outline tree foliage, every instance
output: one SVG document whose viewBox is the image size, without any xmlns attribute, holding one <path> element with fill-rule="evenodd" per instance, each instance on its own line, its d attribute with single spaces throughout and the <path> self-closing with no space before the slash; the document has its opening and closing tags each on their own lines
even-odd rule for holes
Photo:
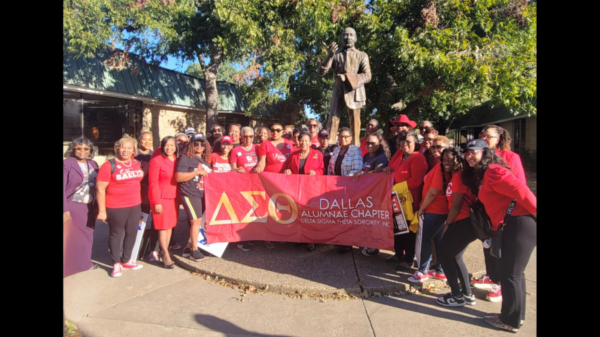
<svg viewBox="0 0 600 337">
<path fill-rule="evenodd" d="M 536 36 L 537 22 L 536 3 L 523 0 L 375 0 L 368 1 L 332 0 L 64 0 L 63 51 L 78 55 L 91 56 L 99 48 L 120 43 L 156 65 L 170 56 L 197 63 L 189 71 L 204 75 L 206 86 L 208 125 L 215 123 L 218 106 L 216 79 L 234 80 L 245 95 L 251 111 L 258 109 L 260 104 L 269 104 L 282 100 L 299 108 L 308 106 L 326 120 L 333 81 L 331 73 L 321 78 L 316 72 L 325 54 L 325 46 L 337 41 L 344 27 L 353 27 L 358 32 L 357 48 L 369 54 L 373 80 L 366 85 L 367 104 L 362 115 L 363 122 L 374 116 L 384 124 L 399 113 L 391 107 L 401 101 L 412 118 L 432 120 L 443 131 L 455 117 L 484 102 L 505 106 L 512 112 L 537 113 L 531 102 L 536 98 Z M 242 70 L 234 72 L 231 65 L 237 63 L 243 64 Z"/>
</svg>

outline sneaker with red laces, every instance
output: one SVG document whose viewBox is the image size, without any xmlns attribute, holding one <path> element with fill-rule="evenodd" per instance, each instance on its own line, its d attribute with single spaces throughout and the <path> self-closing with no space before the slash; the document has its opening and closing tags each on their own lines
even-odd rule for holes
<svg viewBox="0 0 600 337">
<path fill-rule="evenodd" d="M 430 277 L 441 280 L 446 281 L 447 281 L 447 276 L 446 278 L 445 274 L 441 274 L 434 270 L 429 270 L 428 273 L 429 277 Z"/>
<path fill-rule="evenodd" d="M 137 270 L 142 268 L 143 266 L 144 265 L 132 263 L 130 260 L 129 262 L 121 264 L 122 268 L 124 269 Z"/>
<path fill-rule="evenodd" d="M 495 283 L 490 279 L 488 275 L 484 275 L 478 279 L 473 279 L 471 282 L 473 287 L 480 289 L 489 290 L 491 290 L 493 285 L 495 285 Z"/>
<path fill-rule="evenodd" d="M 491 302 L 498 302 L 502 301 L 502 297 L 501 286 L 499 285 L 494 284 L 492 287 L 492 288 L 488 294 L 486 295 L 486 299 Z"/>
<path fill-rule="evenodd" d="M 408 279 L 409 282 L 420 283 L 421 283 L 429 279 L 429 274 L 424 274 L 419 271 L 416 271 L 414 275 L 410 276 Z"/>
<path fill-rule="evenodd" d="M 113 265 L 113 269 L 111 273 L 111 277 L 120 277 L 122 274 L 122 268 L 120 263 L 116 263 Z"/>
</svg>

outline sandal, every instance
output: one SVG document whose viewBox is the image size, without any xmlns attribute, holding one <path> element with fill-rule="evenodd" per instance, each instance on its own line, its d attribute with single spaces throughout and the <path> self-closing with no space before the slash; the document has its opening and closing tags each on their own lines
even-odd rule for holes
<svg viewBox="0 0 600 337">
<path fill-rule="evenodd" d="M 493 316 L 485 317 L 483 321 L 491 325 L 496 328 L 514 333 L 517 333 L 519 329 L 513 327 L 507 324 L 503 323 L 500 319 L 499 315 L 497 316 Z"/>
</svg>

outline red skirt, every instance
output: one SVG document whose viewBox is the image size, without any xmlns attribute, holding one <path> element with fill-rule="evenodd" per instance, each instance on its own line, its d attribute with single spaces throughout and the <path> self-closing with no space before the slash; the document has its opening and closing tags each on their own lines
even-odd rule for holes
<svg viewBox="0 0 600 337">
<path fill-rule="evenodd" d="M 163 230 L 170 229 L 176 227 L 178 219 L 178 208 L 177 199 L 161 199 L 162 213 L 160 214 L 155 213 L 155 204 L 151 202 L 150 205 L 151 205 L 152 221 L 155 229 L 159 230 Z"/>
</svg>

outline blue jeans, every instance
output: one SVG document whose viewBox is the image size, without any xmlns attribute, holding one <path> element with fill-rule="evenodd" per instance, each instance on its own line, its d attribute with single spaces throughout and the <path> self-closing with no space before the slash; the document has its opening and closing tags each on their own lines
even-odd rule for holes
<svg viewBox="0 0 600 337">
<path fill-rule="evenodd" d="M 421 245 L 421 251 L 419 271 L 424 274 L 427 274 L 432 257 L 432 247 L 431 242 L 432 240 L 439 255 L 442 237 L 445 221 L 447 217 L 447 214 L 443 214 L 425 213 L 424 215 L 422 240 Z M 438 263 L 435 268 L 438 273 L 444 274 L 441 264 L 439 263 L 440 259 L 438 254 Z"/>
</svg>

